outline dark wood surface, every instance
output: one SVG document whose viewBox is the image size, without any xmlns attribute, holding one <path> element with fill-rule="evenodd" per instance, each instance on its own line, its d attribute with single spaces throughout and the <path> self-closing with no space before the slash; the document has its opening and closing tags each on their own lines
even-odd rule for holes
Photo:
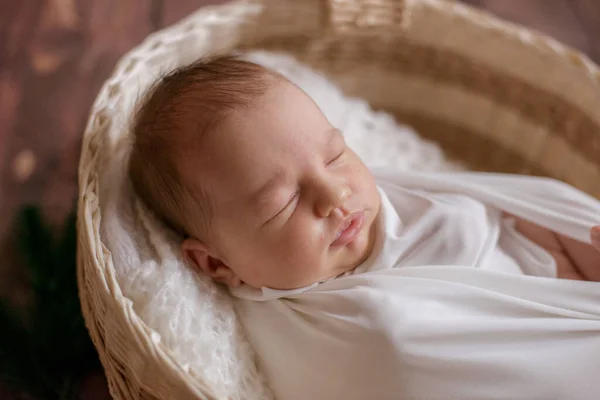
<svg viewBox="0 0 600 400">
<path fill-rule="evenodd" d="M 14 238 L 10 233 L 10 226 L 17 209 L 27 203 L 40 204 L 52 222 L 59 223 L 75 204 L 77 168 L 81 137 L 89 109 L 97 92 L 119 58 L 151 32 L 174 22 L 202 5 L 223 2 L 218 0 L 0 0 L 0 295 L 9 296 L 18 306 L 27 303 L 26 279 L 21 272 L 14 248 Z M 589 54 L 596 62 L 600 62 L 600 0 L 465 0 L 464 2 L 484 8 L 500 16 L 546 33 Z M 92 390 L 98 394 L 89 398 L 106 398 L 103 390 Z M 0 387 L 0 398 L 9 398 Z"/>
</svg>

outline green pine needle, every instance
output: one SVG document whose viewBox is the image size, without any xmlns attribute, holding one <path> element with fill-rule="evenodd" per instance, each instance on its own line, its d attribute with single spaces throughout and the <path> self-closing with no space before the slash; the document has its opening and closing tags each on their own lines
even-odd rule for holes
<svg viewBox="0 0 600 400">
<path fill-rule="evenodd" d="M 17 233 L 20 253 L 30 274 L 33 303 L 30 309 L 25 310 L 26 321 L 4 300 L 0 299 L 0 370 L 0 376 L 11 388 L 28 394 L 36 399 L 55 399 L 66 400 L 75 398 L 80 380 L 99 366 L 98 357 L 85 327 L 79 303 L 76 274 L 76 218 L 74 213 L 68 217 L 61 233 L 55 236 L 37 207 L 25 207 L 17 220 Z"/>
</svg>

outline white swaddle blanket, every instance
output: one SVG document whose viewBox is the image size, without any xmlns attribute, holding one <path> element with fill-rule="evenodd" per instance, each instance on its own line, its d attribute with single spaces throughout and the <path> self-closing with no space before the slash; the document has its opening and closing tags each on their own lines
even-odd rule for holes
<svg viewBox="0 0 600 400">
<path fill-rule="evenodd" d="M 513 230 L 510 220 L 501 215 L 505 211 L 572 238 L 589 243 L 589 229 L 600 222 L 600 202 L 560 182 L 539 178 L 479 173 L 400 173 L 380 169 L 374 172 L 382 195 L 379 231 L 373 254 L 365 263 L 346 276 L 291 291 L 242 288 L 233 289 L 238 312 L 277 400 L 451 399 L 455 400 L 508 399 L 600 399 L 600 283 L 554 279 L 556 268 L 552 256 Z"/>
</svg>

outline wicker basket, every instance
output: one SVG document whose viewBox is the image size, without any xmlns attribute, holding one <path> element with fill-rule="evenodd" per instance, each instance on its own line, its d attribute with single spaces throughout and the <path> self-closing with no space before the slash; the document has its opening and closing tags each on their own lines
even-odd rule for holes
<svg viewBox="0 0 600 400">
<path fill-rule="evenodd" d="M 78 278 L 83 314 L 107 375 L 112 396 L 124 399 L 207 399 L 216 397 L 202 377 L 186 374 L 160 342 L 156 341 L 119 288 L 110 255 L 100 236 L 99 181 L 100 157 L 119 141 L 122 132 L 109 129 L 111 124 L 122 123 L 133 100 L 120 94 L 123 86 L 141 83 L 133 80 L 138 69 L 169 61 L 173 67 L 202 55 L 256 48 L 290 52 L 300 60 L 326 73 L 349 94 L 363 97 L 375 107 L 393 113 L 402 121 L 413 126 L 423 135 L 440 143 L 450 157 L 465 161 L 472 169 L 544 175 L 564 180 L 600 198 L 600 71 L 586 57 L 548 38 L 459 4 L 438 0 L 248 0 L 202 9 L 172 27 L 152 35 L 143 43 L 123 58 L 97 97 L 84 137 L 79 175 L 78 236 Z"/>
</svg>

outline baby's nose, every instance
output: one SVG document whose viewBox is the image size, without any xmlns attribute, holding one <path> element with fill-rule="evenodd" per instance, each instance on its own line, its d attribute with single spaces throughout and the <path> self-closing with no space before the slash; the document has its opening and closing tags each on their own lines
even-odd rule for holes
<svg viewBox="0 0 600 400">
<path fill-rule="evenodd" d="M 325 188 L 320 200 L 317 202 L 316 209 L 318 216 L 322 218 L 325 218 L 329 216 L 334 209 L 343 208 L 346 201 L 350 196 L 351 192 L 350 188 L 346 185 L 337 185 Z"/>
</svg>

